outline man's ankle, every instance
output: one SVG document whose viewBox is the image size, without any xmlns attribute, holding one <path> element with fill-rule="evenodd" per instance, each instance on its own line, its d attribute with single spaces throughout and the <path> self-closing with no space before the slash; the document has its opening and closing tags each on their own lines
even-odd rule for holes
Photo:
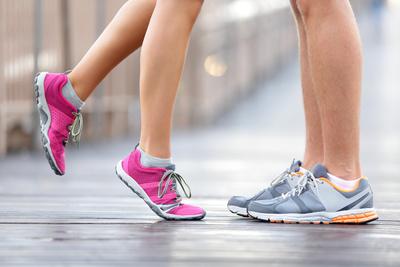
<svg viewBox="0 0 400 267">
<path fill-rule="evenodd" d="M 361 177 L 362 176 L 361 171 L 360 165 L 358 164 L 348 164 L 350 165 L 344 164 L 333 164 L 328 162 L 324 164 L 327 168 L 330 174 L 341 178 L 345 180 L 355 180 Z"/>
<path fill-rule="evenodd" d="M 309 157 L 305 156 L 303 162 L 302 161 L 302 166 L 304 169 L 311 170 L 316 164 L 324 162 L 323 161 L 323 157 Z"/>
</svg>

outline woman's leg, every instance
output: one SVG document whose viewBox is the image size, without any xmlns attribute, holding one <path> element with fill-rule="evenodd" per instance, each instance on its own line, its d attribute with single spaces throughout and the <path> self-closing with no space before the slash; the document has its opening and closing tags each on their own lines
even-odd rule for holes
<svg viewBox="0 0 400 267">
<path fill-rule="evenodd" d="M 170 143 L 172 112 L 186 54 L 190 34 L 201 8 L 202 0 L 158 0 L 143 42 L 141 53 L 140 95 L 141 109 L 141 132 L 140 147 L 136 149 L 127 157 L 117 164 L 116 172 L 120 179 L 138 195 L 146 201 L 147 205 L 159 216 L 165 219 L 180 220 L 201 220 L 207 213 L 200 207 L 186 204 L 181 201 L 181 194 L 191 198 L 191 191 L 184 178 L 175 172 L 175 167 L 170 157 Z"/>
<path fill-rule="evenodd" d="M 306 145 L 303 163 L 304 168 L 310 169 L 317 163 L 323 162 L 324 158 L 323 141 L 321 119 L 313 82 L 310 70 L 309 61 L 308 46 L 305 28 L 300 12 L 297 5 L 297 0 L 291 0 L 291 5 L 298 31 L 301 72 L 301 77 L 306 124 Z"/>
<path fill-rule="evenodd" d="M 359 157 L 359 124 L 362 59 L 361 44 L 358 30 L 352 9 L 349 2 L 345 0 L 327 0 L 323 1 L 307 0 L 298 0 L 297 2 L 306 30 L 310 67 L 322 121 L 322 127 L 324 146 L 324 163 L 332 174 L 351 180 L 361 176 L 361 171 Z"/>
<path fill-rule="evenodd" d="M 112 21 L 83 58 L 68 76 L 71 81 L 76 92 L 80 99 L 85 101 L 96 87 L 113 68 L 134 51 L 141 46 L 152 14 L 155 8 L 156 0 L 130 0 L 124 4 Z"/>
<path fill-rule="evenodd" d="M 130 0 L 120 10 L 113 20 L 84 57 L 68 76 L 64 74 L 41 72 L 35 78 L 34 87 L 39 113 L 43 147 L 50 165 L 57 175 L 65 174 L 65 157 L 64 148 L 68 139 L 74 142 L 79 141 L 82 124 L 80 111 L 86 99 L 101 81 L 115 66 L 136 49 L 141 46 L 151 16 L 154 10 L 156 0 Z"/>
<path fill-rule="evenodd" d="M 143 43 L 141 54 L 140 99 L 141 101 L 141 132 L 140 145 L 143 150 L 153 156 L 161 158 L 166 158 L 170 157 L 170 138 L 173 108 L 185 58 L 190 35 L 193 26 L 200 11 L 203 0 L 158 0 Z"/>
</svg>

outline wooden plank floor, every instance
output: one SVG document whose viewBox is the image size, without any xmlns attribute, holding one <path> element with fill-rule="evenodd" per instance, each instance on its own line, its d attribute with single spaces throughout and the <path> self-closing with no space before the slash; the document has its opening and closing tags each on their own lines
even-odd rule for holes
<svg viewBox="0 0 400 267">
<path fill-rule="evenodd" d="M 146 266 L 196 266 L 213 265 L 248 266 L 252 265 L 285 266 L 400 266 L 400 175 L 398 169 L 400 165 L 399 77 L 400 39 L 399 32 L 389 25 L 399 25 L 399 17 L 387 11 L 382 24 L 376 24 L 371 15 L 362 19 L 366 60 L 363 115 L 362 155 L 365 173 L 369 176 L 375 192 L 375 202 L 381 219 L 368 225 L 298 225 L 268 224 L 234 216 L 225 209 L 226 201 L 233 194 L 254 194 L 287 165 L 293 157 L 301 158 L 304 141 L 304 121 L 302 117 L 297 65 L 291 66 L 213 126 L 206 129 L 174 133 L 174 159 L 178 165 L 178 170 L 190 183 L 194 196 L 191 202 L 201 204 L 208 212 L 206 220 L 198 222 L 170 222 L 159 220 L 114 176 L 113 165 L 133 147 L 135 140 L 118 140 L 101 144 L 83 144 L 80 150 L 72 149 L 68 152 L 68 174 L 64 177 L 54 177 L 41 153 L 14 155 L 0 160 L 0 266 L 26 265 L 31 266 Z"/>
</svg>

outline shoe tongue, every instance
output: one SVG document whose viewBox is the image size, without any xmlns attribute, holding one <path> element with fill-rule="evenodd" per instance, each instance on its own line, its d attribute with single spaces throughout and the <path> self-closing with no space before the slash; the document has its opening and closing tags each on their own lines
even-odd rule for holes
<svg viewBox="0 0 400 267">
<path fill-rule="evenodd" d="M 175 171 L 176 167 L 175 164 L 172 164 L 166 167 L 165 168 L 165 169 Z"/>
<path fill-rule="evenodd" d="M 316 164 L 312 169 L 312 174 L 313 172 L 314 177 L 318 178 L 325 177 L 323 178 L 328 178 L 328 171 L 326 167 L 324 165 L 320 164 Z"/>
<path fill-rule="evenodd" d="M 294 160 L 289 170 L 291 171 L 289 172 L 293 172 L 292 173 L 300 171 L 300 167 L 302 166 L 302 162 L 299 160 L 295 161 Z"/>
</svg>

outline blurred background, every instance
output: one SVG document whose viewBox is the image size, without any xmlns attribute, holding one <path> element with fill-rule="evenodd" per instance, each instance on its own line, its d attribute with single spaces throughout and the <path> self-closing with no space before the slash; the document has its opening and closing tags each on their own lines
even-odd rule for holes
<svg viewBox="0 0 400 267">
<path fill-rule="evenodd" d="M 173 154 L 179 170 L 196 190 L 195 197 L 225 200 L 233 194 L 252 194 L 289 164 L 294 157 L 302 160 L 305 140 L 305 133 L 298 58 L 296 29 L 289 6 L 289 1 L 275 0 L 206 0 L 193 33 L 174 115 Z M 36 72 L 45 70 L 59 72 L 72 68 L 81 58 L 125 0 L 0 0 L 0 193 L 8 195 L 30 194 L 41 195 L 49 189 L 62 187 L 66 196 L 79 194 L 128 196 L 112 178 L 114 163 L 132 150 L 138 139 L 140 123 L 139 96 L 139 51 L 133 54 L 113 71 L 96 90 L 84 108 L 84 135 L 79 150 L 74 146 L 68 146 L 67 169 L 68 182 L 56 179 L 43 156 L 38 134 L 37 112 L 34 108 L 32 78 Z M 352 0 L 363 42 L 364 58 L 361 152 L 364 171 L 373 181 L 383 176 L 392 178 L 374 186 L 378 198 L 382 201 L 388 198 L 387 190 L 400 190 L 396 175 L 400 158 L 399 88 L 400 80 L 400 0 Z M 20 161 L 24 161 L 24 168 L 20 168 Z M 228 180 L 231 186 L 225 186 Z"/>
<path fill-rule="evenodd" d="M 293 20 L 290 15 L 289 1 L 275 0 L 214 0 L 205 2 L 202 14 L 195 28 L 176 107 L 175 118 L 175 129 L 197 129 L 212 124 L 258 89 L 266 89 L 262 85 L 276 76 L 283 68 L 297 63 L 297 38 Z M 71 68 L 77 63 L 114 15 L 125 0 L 17 0 L 0 0 L 0 156 L 19 151 L 27 151 L 38 147 L 38 125 L 33 101 L 32 78 L 35 73 L 42 71 L 62 72 Z M 121 64 L 107 77 L 87 103 L 84 111 L 85 121 L 84 142 L 127 136 L 137 136 L 139 129 L 139 103 L 138 98 L 139 50 Z M 353 7 L 358 15 L 368 13 L 378 15 L 380 7 L 386 4 L 395 5 L 399 1 L 369 0 L 353 0 Z M 295 88 L 287 89 L 299 90 L 297 83 Z"/>
<path fill-rule="evenodd" d="M 61 178 L 55 176 L 45 158 L 39 142 L 37 116 L 34 106 L 32 82 L 35 73 L 42 70 L 60 72 L 70 69 L 77 63 L 125 0 L 0 0 L 0 266 L 28 263 L 33 266 L 68 266 L 72 263 L 95 263 L 99 266 L 150 262 L 159 267 L 165 261 L 181 262 L 169 266 L 202 266 L 195 262 L 220 263 L 228 262 L 230 266 L 248 266 L 250 262 L 275 266 L 297 266 L 302 263 L 306 266 L 399 266 L 400 200 L 399 166 L 400 160 L 400 0 L 351 0 L 360 28 L 364 52 L 364 67 L 362 105 L 361 153 L 363 169 L 374 189 L 374 201 L 381 219 L 368 226 L 322 226 L 261 224 L 251 220 L 239 219 L 226 210 L 226 201 L 233 195 L 253 195 L 291 164 L 293 158 L 302 159 L 305 141 L 305 132 L 295 25 L 290 12 L 288 0 L 206 0 L 194 30 L 175 111 L 173 141 L 173 155 L 178 171 L 190 184 L 193 194 L 193 202 L 205 208 L 208 215 L 203 222 L 179 224 L 161 221 L 114 176 L 114 164 L 132 150 L 138 139 L 139 127 L 139 51 L 127 59 L 108 76 L 91 97 L 84 108 L 84 134 L 79 149 L 72 145 L 67 148 L 67 174 Z"/>
</svg>

